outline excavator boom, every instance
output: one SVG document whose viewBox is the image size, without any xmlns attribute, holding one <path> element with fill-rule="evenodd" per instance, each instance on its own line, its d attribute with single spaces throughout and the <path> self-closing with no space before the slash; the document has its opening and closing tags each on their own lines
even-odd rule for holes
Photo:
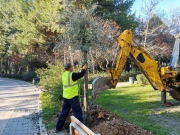
<svg viewBox="0 0 180 135">
<path fill-rule="evenodd" d="M 158 89 L 162 91 L 166 89 L 164 86 L 160 77 L 160 75 L 158 71 L 159 67 L 158 65 L 158 61 L 156 61 L 141 47 L 135 48 L 137 47 L 132 47 L 130 55 L 132 59 L 143 73 L 146 77 L 152 86 L 155 90 L 159 90 Z"/>
<path fill-rule="evenodd" d="M 98 94 L 102 91 L 107 89 L 114 88 L 116 87 L 119 77 L 121 74 L 123 70 L 125 64 L 130 53 L 132 44 L 132 32 L 130 30 L 126 30 L 118 37 L 117 42 L 119 46 L 119 49 L 117 53 L 117 56 L 115 56 L 112 67 L 108 69 L 109 76 L 107 77 L 100 77 L 93 80 L 92 85 L 93 86 L 92 93 L 94 99 L 96 99 Z"/>
</svg>

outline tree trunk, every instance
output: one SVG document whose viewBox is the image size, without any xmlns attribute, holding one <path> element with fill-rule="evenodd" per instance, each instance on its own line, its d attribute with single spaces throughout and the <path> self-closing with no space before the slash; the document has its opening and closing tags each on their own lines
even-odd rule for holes
<svg viewBox="0 0 180 135">
<path fill-rule="evenodd" d="M 87 119 L 88 105 L 88 70 L 87 70 L 85 75 L 84 78 L 84 113 L 85 117 L 84 115 L 84 119 L 85 125 L 87 123 Z M 87 60 L 87 52 L 83 52 L 83 56 L 84 60 Z"/>
<path fill-rule="evenodd" d="M 71 47 L 70 45 L 68 49 L 69 51 L 69 56 L 72 67 L 74 68 L 74 66 L 73 56 L 72 52 Z"/>
<path fill-rule="evenodd" d="M 55 65 L 56 63 L 57 55 L 56 57 L 57 53 L 58 52 L 54 51 L 54 61 Z"/>
<path fill-rule="evenodd" d="M 15 64 L 14 67 L 14 74 L 17 74 L 18 72 L 18 65 Z"/>
<path fill-rule="evenodd" d="M 66 63 L 66 55 L 65 48 L 63 52 L 64 54 L 64 66 Z"/>
<path fill-rule="evenodd" d="M 3 58 L 1 58 L 1 69 L 0 67 L 2 73 L 3 70 L 4 72 L 3 65 Z"/>
<path fill-rule="evenodd" d="M 91 47 L 90 49 L 90 53 L 91 59 L 92 69 L 92 73 L 95 74 L 95 62 L 93 57 Z"/>
<path fill-rule="evenodd" d="M 9 59 L 7 58 L 6 58 L 5 71 L 6 74 L 8 74 L 8 70 L 9 68 L 8 63 Z"/>
<path fill-rule="evenodd" d="M 73 55 L 71 51 L 70 52 L 70 59 L 72 67 L 74 68 L 74 64 Z"/>
<path fill-rule="evenodd" d="M 16 74 L 22 74 L 22 66 L 20 66 L 18 70 L 18 73 Z"/>
<path fill-rule="evenodd" d="M 149 29 L 148 25 L 149 24 L 147 24 L 145 32 L 145 34 L 144 45 L 144 49 L 146 45 L 146 42 L 148 34 L 148 27 Z"/>
</svg>

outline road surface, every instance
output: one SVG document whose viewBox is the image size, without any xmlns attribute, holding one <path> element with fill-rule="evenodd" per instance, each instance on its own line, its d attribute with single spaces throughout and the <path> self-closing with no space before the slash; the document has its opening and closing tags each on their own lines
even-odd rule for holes
<svg viewBox="0 0 180 135">
<path fill-rule="evenodd" d="M 39 94 L 38 88 L 33 85 L 29 83 L 21 81 L 13 80 L 8 79 L 0 77 L 0 135 L 38 135 L 40 131 L 39 132 L 38 120 L 39 122 L 38 112 Z"/>
</svg>

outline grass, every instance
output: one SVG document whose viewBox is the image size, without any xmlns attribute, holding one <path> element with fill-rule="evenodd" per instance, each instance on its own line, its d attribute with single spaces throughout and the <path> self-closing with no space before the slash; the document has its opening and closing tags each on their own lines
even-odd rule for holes
<svg viewBox="0 0 180 135">
<path fill-rule="evenodd" d="M 146 86 L 137 84 L 136 85 L 132 85 L 120 88 L 103 91 L 103 92 L 99 94 L 97 101 L 96 99 L 97 104 L 102 105 L 103 108 L 117 115 L 130 123 L 137 125 L 143 128 L 153 132 L 154 135 L 164 135 L 168 134 L 168 129 L 164 128 L 162 124 L 162 123 L 155 121 L 149 117 L 153 115 L 159 116 L 163 115 L 169 117 L 174 117 L 178 118 L 180 113 L 176 112 L 172 113 L 168 113 L 162 106 L 160 102 L 160 97 L 161 93 L 158 91 L 154 91 L 151 86 L 147 85 Z M 41 95 L 42 107 L 44 113 L 43 116 L 43 120 L 45 124 L 47 129 L 51 129 L 55 127 L 56 121 L 52 120 L 53 115 L 56 115 L 59 110 L 60 106 L 60 103 L 52 101 L 52 94 L 51 94 L 47 92 L 43 92 Z M 104 72 L 103 74 L 98 74 L 90 76 L 90 80 L 92 80 L 97 76 L 105 76 Z M 123 74 L 127 80 L 129 74 L 123 73 Z M 157 108 L 162 108 L 159 112 L 157 115 Z M 167 96 L 168 100 L 173 101 L 171 97 Z M 91 95 L 91 91 L 89 91 L 89 95 Z"/>
<path fill-rule="evenodd" d="M 53 102 L 52 100 L 52 96 L 51 94 L 47 92 L 44 92 L 42 93 L 41 94 L 42 108 L 43 112 L 43 122 L 44 122 L 47 129 L 51 129 L 55 127 L 56 122 L 50 119 L 54 116 L 52 115 L 56 115 L 58 112 L 60 108 L 60 103 L 56 102 Z"/>
<path fill-rule="evenodd" d="M 155 114 L 157 108 L 162 107 L 161 103 L 160 102 L 160 91 L 154 91 L 152 87 L 149 85 L 144 86 L 142 85 L 136 84 L 134 85 L 128 85 L 130 86 L 120 88 L 103 91 L 103 92 L 99 94 L 98 98 L 96 101 L 97 104 L 102 105 L 103 108 L 117 115 L 130 123 L 137 125 L 143 128 L 144 129 L 151 131 L 154 135 L 164 135 L 168 134 L 168 130 L 163 127 L 163 125 L 159 124 L 151 119 L 150 116 L 154 114 Z M 173 101 L 170 96 L 167 96 L 168 100 Z M 163 112 L 162 110 L 162 114 L 163 114 L 167 113 L 165 111 Z"/>
</svg>

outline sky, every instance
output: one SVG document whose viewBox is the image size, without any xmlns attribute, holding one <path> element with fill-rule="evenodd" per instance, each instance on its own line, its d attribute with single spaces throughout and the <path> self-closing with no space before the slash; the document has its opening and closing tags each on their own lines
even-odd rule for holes
<svg viewBox="0 0 180 135">
<path fill-rule="evenodd" d="M 180 9 L 180 0 L 162 0 L 158 5 L 158 7 L 156 7 L 162 11 L 167 12 L 168 12 L 170 8 L 171 9 L 173 7 L 179 7 Z M 142 3 L 143 0 L 135 0 L 134 4 L 133 5 L 131 11 L 132 9 L 132 13 L 136 11 L 136 15 L 139 15 L 141 12 L 141 8 L 143 4 L 143 1 Z M 145 0 L 147 1 L 149 0 Z"/>
</svg>

